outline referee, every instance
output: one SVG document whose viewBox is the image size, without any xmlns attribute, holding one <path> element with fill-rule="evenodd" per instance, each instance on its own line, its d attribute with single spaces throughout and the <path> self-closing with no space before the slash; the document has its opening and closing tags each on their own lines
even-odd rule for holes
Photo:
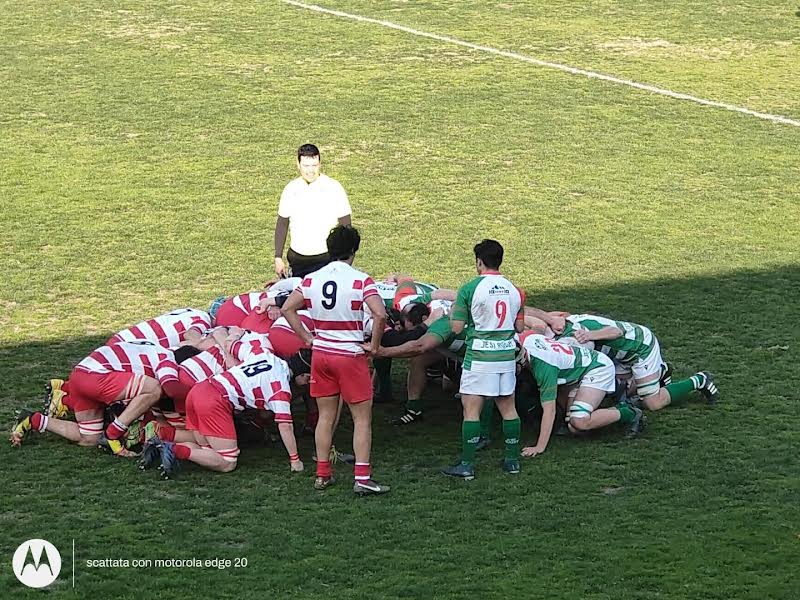
<svg viewBox="0 0 800 600">
<path fill-rule="evenodd" d="M 286 185 L 281 195 L 274 235 L 275 245 L 275 273 L 279 278 L 289 276 L 282 257 L 287 235 L 291 235 L 287 258 L 292 277 L 302 277 L 321 268 L 331 261 L 327 251 L 326 240 L 332 228 L 338 224 L 351 225 L 351 209 L 346 192 L 340 183 L 320 172 L 320 151 L 314 144 L 304 144 L 297 150 L 297 163 L 300 175 Z"/>
</svg>

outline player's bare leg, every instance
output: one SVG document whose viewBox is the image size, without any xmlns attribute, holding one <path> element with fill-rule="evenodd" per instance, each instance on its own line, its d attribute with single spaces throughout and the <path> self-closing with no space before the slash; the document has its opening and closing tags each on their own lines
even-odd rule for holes
<svg viewBox="0 0 800 600">
<path fill-rule="evenodd" d="M 572 431 L 586 431 L 598 429 L 617 422 L 621 422 L 629 425 L 628 436 L 637 435 L 641 431 L 643 424 L 642 410 L 621 402 L 617 407 L 598 409 L 607 392 L 602 390 L 585 386 L 580 386 L 568 410 L 569 420 L 569 426 Z"/>
<path fill-rule="evenodd" d="M 353 435 L 353 445 L 355 454 L 354 481 L 354 492 L 360 495 L 381 494 L 390 491 L 389 486 L 381 485 L 372 480 L 370 459 L 372 440 L 372 411 L 373 399 L 348 405 L 353 419 L 354 428 Z"/>
<path fill-rule="evenodd" d="M 162 442 L 160 449 L 161 453 L 161 461 L 160 470 L 164 478 L 172 478 L 179 467 L 179 460 L 188 460 L 211 470 L 219 472 L 230 472 L 236 468 L 239 452 L 237 440 L 210 436 L 204 436 L 210 447 L 202 447 L 193 443 L 186 443 L 176 444 L 169 442 Z"/>
</svg>

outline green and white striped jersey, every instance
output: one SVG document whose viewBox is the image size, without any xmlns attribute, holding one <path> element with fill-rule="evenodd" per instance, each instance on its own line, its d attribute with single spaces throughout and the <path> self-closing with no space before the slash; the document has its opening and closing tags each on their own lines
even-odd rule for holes
<svg viewBox="0 0 800 600">
<path fill-rule="evenodd" d="M 645 326 L 627 322 L 614 320 L 599 316 L 587 314 L 579 314 L 567 316 L 565 330 L 557 339 L 573 336 L 573 330 L 580 329 L 594 331 L 609 326 L 617 327 L 624 332 L 622 336 L 616 339 L 595 341 L 595 348 L 610 358 L 615 362 L 626 365 L 630 365 L 647 358 L 653 350 L 656 340 L 652 332 Z"/>
<path fill-rule="evenodd" d="M 464 361 L 464 369 L 475 372 L 494 373 L 515 372 L 515 333 L 514 326 L 517 318 L 522 318 L 522 308 L 524 304 L 524 294 L 507 279 L 497 272 L 487 272 L 475 278 L 460 288 L 450 314 L 451 320 L 465 321 L 466 335 L 466 351 Z"/>
<path fill-rule="evenodd" d="M 453 333 L 450 324 L 450 319 L 446 316 L 442 316 L 431 324 L 428 328 L 426 334 L 436 336 L 440 341 L 440 345 L 443 350 L 447 350 L 454 354 L 458 357 L 464 359 L 465 351 L 466 330 L 457 335 Z"/>
<path fill-rule="evenodd" d="M 587 372 L 595 368 L 603 366 L 598 357 L 598 352 L 577 346 L 572 346 L 548 339 L 540 334 L 530 334 L 524 335 L 522 345 L 527 354 L 530 367 L 539 388 L 541 403 L 545 403 L 555 401 L 557 396 L 557 385 L 572 384 L 579 382 Z"/>
</svg>

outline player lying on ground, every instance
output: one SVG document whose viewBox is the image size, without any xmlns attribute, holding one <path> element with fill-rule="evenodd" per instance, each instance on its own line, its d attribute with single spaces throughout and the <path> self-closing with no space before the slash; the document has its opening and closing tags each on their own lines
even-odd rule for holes
<svg viewBox="0 0 800 600">
<path fill-rule="evenodd" d="M 279 433 L 289 456 L 290 468 L 293 472 L 303 471 L 303 464 L 298 455 L 291 414 L 292 382 L 298 385 L 308 385 L 310 366 L 299 358 L 292 362 L 292 370 L 285 361 L 269 352 L 252 356 L 250 361 L 213 376 L 192 388 L 186 402 L 186 429 L 194 435 L 194 441 L 176 442 L 163 439 L 157 435 L 146 441 L 139 464 L 144 470 L 158 464 L 163 478 L 172 478 L 179 468 L 181 460 L 188 460 L 214 471 L 227 472 L 234 470 L 240 453 L 233 415 L 234 411 L 249 408 L 272 411 Z"/>
<path fill-rule="evenodd" d="M 614 320 L 599 316 L 587 314 L 568 315 L 566 322 L 566 328 L 559 337 L 573 337 L 579 344 L 593 343 L 596 349 L 608 356 L 619 366 L 632 372 L 636 391 L 643 405 L 650 410 L 659 410 L 673 402 L 686 399 L 692 391 L 699 390 L 709 403 L 715 403 L 720 395 L 712 375 L 706 371 L 700 371 L 686 379 L 663 386 L 662 379 L 668 368 L 662 357 L 658 340 L 647 327 L 633 323 Z"/>
<path fill-rule="evenodd" d="M 605 396 L 615 391 L 615 369 L 611 360 L 605 355 L 595 351 L 550 340 L 539 334 L 525 332 L 521 336 L 525 366 L 531 370 L 538 385 L 543 412 L 537 444 L 522 449 L 522 456 L 532 457 L 543 453 L 546 449 L 552 433 L 556 414 L 556 401 L 560 394 L 561 402 L 568 403 L 567 416 L 570 430 L 574 432 L 594 430 L 619 422 L 628 425 L 627 435 L 632 437 L 639 434 L 645 423 L 641 410 L 623 402 L 616 407 L 603 409 L 599 407 Z M 578 391 L 570 398 L 576 387 Z"/>
<path fill-rule="evenodd" d="M 120 441 L 126 434 L 128 426 L 156 404 L 162 395 L 179 395 L 178 364 L 200 351 L 192 346 L 182 346 L 174 352 L 145 340 L 125 342 L 99 347 L 75 367 L 55 398 L 74 411 L 77 422 L 63 420 L 41 412 L 21 411 L 11 435 L 11 443 L 18 447 L 31 429 L 39 432 L 49 431 L 83 446 L 98 446 L 117 455 L 130 456 Z M 105 407 L 117 402 L 125 403 L 125 410 L 103 431 L 103 416 Z M 52 406 L 48 413 L 60 413 L 59 406 Z"/>
</svg>

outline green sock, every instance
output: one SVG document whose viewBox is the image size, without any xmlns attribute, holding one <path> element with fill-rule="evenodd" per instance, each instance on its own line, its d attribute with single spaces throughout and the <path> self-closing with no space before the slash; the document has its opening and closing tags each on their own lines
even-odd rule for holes
<svg viewBox="0 0 800 600">
<path fill-rule="evenodd" d="M 468 465 L 474 465 L 477 446 L 480 437 L 480 421 L 463 421 L 462 426 L 462 463 Z"/>
<path fill-rule="evenodd" d="M 503 429 L 505 445 L 505 458 L 508 460 L 518 460 L 520 456 L 521 421 L 519 417 L 515 419 L 503 420 Z"/>
<path fill-rule="evenodd" d="M 493 418 L 495 402 L 493 398 L 486 398 L 484 401 L 480 416 L 480 436 L 483 438 L 490 438 L 491 434 Z"/>
<path fill-rule="evenodd" d="M 412 399 L 408 398 L 405 405 L 406 410 L 411 411 L 418 412 L 422 412 L 422 404 L 420 399 Z"/>
<path fill-rule="evenodd" d="M 672 383 L 666 386 L 667 392 L 669 393 L 671 401 L 680 401 L 686 399 L 691 392 L 699 388 L 701 384 L 701 376 L 695 375 L 687 379 Z"/>
<path fill-rule="evenodd" d="M 623 424 L 629 423 L 634 420 L 635 412 L 632 407 L 626 404 L 620 404 L 616 406 L 620 414 L 620 418 L 619 422 Z"/>
</svg>

